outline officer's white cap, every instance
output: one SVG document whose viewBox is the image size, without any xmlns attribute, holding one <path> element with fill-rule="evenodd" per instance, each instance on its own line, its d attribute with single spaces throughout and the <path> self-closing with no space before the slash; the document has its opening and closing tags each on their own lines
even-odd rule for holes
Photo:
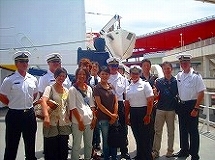
<svg viewBox="0 0 215 160">
<path fill-rule="evenodd" d="M 179 54 L 175 57 L 180 61 L 190 61 L 192 57 L 192 55 L 190 54 Z"/>
<path fill-rule="evenodd" d="M 31 53 L 27 51 L 18 51 L 14 53 L 13 57 L 14 61 L 22 61 L 29 60 L 29 58 L 31 55 Z"/>
<path fill-rule="evenodd" d="M 142 72 L 142 68 L 140 66 L 136 65 L 131 65 L 133 66 L 130 66 L 129 72 L 132 73 L 141 74 Z"/>
<path fill-rule="evenodd" d="M 108 65 L 115 64 L 116 65 L 117 63 L 118 65 L 120 61 L 119 58 L 117 58 L 111 57 L 106 60 L 106 61 Z"/>
<path fill-rule="evenodd" d="M 50 53 L 52 54 L 48 54 L 46 58 L 47 63 L 48 62 L 53 61 L 60 61 L 61 63 L 62 57 L 59 53 Z"/>
</svg>

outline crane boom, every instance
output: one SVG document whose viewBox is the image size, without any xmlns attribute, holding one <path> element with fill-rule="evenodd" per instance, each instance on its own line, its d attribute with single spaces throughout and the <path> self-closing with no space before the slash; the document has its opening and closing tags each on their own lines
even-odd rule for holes
<svg viewBox="0 0 215 160">
<path fill-rule="evenodd" d="M 118 21 L 120 25 L 120 20 L 122 17 L 118 15 L 114 15 L 114 17 L 101 29 L 100 34 L 101 35 L 103 35 L 109 31 L 110 29 L 114 24 L 114 23 Z M 119 25 L 119 27 L 118 30 L 120 27 Z"/>
</svg>

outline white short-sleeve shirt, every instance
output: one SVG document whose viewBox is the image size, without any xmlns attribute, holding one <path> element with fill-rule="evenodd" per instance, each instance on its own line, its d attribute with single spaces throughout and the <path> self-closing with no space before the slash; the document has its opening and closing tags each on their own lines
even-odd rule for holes
<svg viewBox="0 0 215 160">
<path fill-rule="evenodd" d="M 93 118 L 93 114 L 91 108 L 92 107 L 94 107 L 94 104 L 92 92 L 92 88 L 89 86 L 88 85 L 86 94 L 88 98 L 89 102 L 89 104 L 85 103 L 84 99 L 81 93 L 73 86 L 69 89 L 68 104 L 68 106 L 70 110 L 72 110 L 76 108 L 81 116 L 82 116 L 84 124 L 87 125 L 87 124 L 91 124 L 91 122 Z M 78 124 L 78 122 L 74 115 L 72 117 L 72 123 Z"/>
<path fill-rule="evenodd" d="M 152 88 L 149 83 L 149 82 L 144 81 L 141 79 L 140 79 L 135 83 L 134 84 L 131 80 L 131 84 L 127 87 L 126 92 L 126 100 L 128 100 L 130 104 L 131 107 L 140 107 L 147 106 L 147 98 L 153 96 L 154 96 Z"/>
<path fill-rule="evenodd" d="M 108 83 L 112 84 L 114 88 L 115 93 L 117 97 L 118 101 L 122 101 L 123 99 L 123 93 L 127 92 L 126 91 L 126 88 L 128 85 L 129 84 L 127 79 L 121 75 L 121 74 L 117 72 L 118 73 L 114 75 L 110 75 L 109 80 L 108 78 Z"/>
<path fill-rule="evenodd" d="M 15 73 L 5 78 L 1 86 L 0 91 L 1 94 L 6 95 L 9 100 L 9 102 L 8 107 L 12 109 L 28 109 L 32 107 L 33 107 L 34 94 L 38 92 L 38 82 L 36 78 L 32 75 L 28 73 L 27 72 L 24 78 L 18 71 L 15 71 Z"/>
<path fill-rule="evenodd" d="M 176 76 L 178 89 L 179 95 L 179 96 L 182 101 L 195 100 L 197 99 L 197 96 L 200 91 L 204 91 L 206 88 L 203 82 L 201 75 L 193 71 L 195 70 L 191 69 L 189 73 L 187 74 L 182 71 L 183 72 L 179 72 Z"/>
<path fill-rule="evenodd" d="M 94 76 L 90 76 L 90 81 L 89 82 L 90 86 L 93 86 L 94 88 L 95 84 L 95 77 L 99 83 L 101 80 L 102 79 L 98 76 L 96 77 Z"/>
</svg>

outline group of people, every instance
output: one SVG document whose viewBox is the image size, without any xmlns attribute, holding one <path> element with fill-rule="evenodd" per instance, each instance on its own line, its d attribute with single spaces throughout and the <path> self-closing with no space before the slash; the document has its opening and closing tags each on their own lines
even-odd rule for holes
<svg viewBox="0 0 215 160">
<path fill-rule="evenodd" d="M 102 153 L 104 160 L 117 160 L 117 148 L 109 145 L 108 139 L 109 127 L 117 122 L 121 125 L 121 136 L 123 143 L 120 147 L 121 158 L 127 159 L 131 159 L 128 150 L 129 141 L 127 137 L 128 133 L 128 125 L 130 125 L 136 142 L 136 156 L 132 159 L 141 160 L 151 160 L 160 156 L 159 152 L 161 147 L 162 132 L 165 121 L 167 125 L 168 143 L 166 157 L 187 157 L 191 154 L 191 160 L 199 160 L 199 143 L 198 122 L 199 106 L 204 96 L 205 85 L 203 83 L 201 75 L 194 71 L 191 66 L 191 55 L 179 55 L 178 57 L 182 70 L 175 76 L 172 75 L 173 68 L 171 62 L 163 62 L 161 66 L 165 77 L 159 78 L 150 74 L 151 64 L 150 60 L 146 59 L 142 60 L 141 65 L 132 65 L 129 69 L 129 79 L 123 75 L 125 71 L 119 64 L 120 59 L 112 57 L 107 60 L 107 66 L 99 66 L 99 62 L 92 62 L 88 59 L 84 58 L 79 61 L 78 68 L 75 73 L 75 79 L 72 83 L 68 77 L 67 70 L 61 66 L 62 56 L 58 53 L 53 53 L 47 56 L 46 60 L 49 67 L 47 73 L 39 78 L 39 80 L 27 72 L 30 53 L 26 51 L 20 51 L 15 53 L 13 57 L 17 69 L 15 73 L 5 78 L 0 89 L 0 101 L 9 107 L 5 120 L 6 124 L 6 145 L 5 149 L 4 160 L 15 160 L 18 148 L 19 141 L 22 133 L 25 147 L 25 154 L 26 160 L 36 160 L 35 153 L 35 145 L 37 125 L 33 104 L 35 100 L 42 105 L 42 109 L 44 117 L 43 121 L 44 153 L 45 160 L 67 160 L 68 154 L 68 141 L 72 141 L 71 160 L 79 160 L 82 137 L 84 142 L 84 159 L 91 159 L 93 151 L 102 149 Z M 179 119 L 180 151 L 174 155 L 174 122 L 176 112 Z M 50 99 L 55 101 L 59 106 L 50 113 Z M 72 135 L 72 140 L 68 139 L 70 134 Z M 102 148 L 100 145 L 102 140 Z"/>
</svg>

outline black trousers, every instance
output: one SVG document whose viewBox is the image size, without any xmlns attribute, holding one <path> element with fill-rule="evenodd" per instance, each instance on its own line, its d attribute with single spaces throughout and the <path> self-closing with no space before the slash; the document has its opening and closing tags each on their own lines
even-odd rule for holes
<svg viewBox="0 0 215 160">
<path fill-rule="evenodd" d="M 135 140 L 136 140 L 137 150 L 137 160 L 152 160 L 152 153 L 151 155 L 152 150 L 151 141 L 151 124 L 145 125 L 143 119 L 147 112 L 147 107 L 131 107 L 130 112 L 130 118 L 131 126 Z"/>
<path fill-rule="evenodd" d="M 128 140 L 127 137 L 128 133 L 128 129 L 125 121 L 125 109 L 123 101 L 118 101 L 118 109 L 119 123 L 121 124 L 123 132 L 123 135 L 122 135 L 125 142 L 124 143 L 125 145 L 120 147 L 120 151 L 122 155 L 127 154 L 128 152 L 128 146 L 127 148 L 128 144 Z"/>
<path fill-rule="evenodd" d="M 150 127 L 150 132 L 151 146 L 153 146 L 154 139 L 155 129 L 154 128 L 155 124 L 155 120 L 156 114 L 157 104 L 154 104 L 152 109 L 150 122 L 151 128 Z"/>
<path fill-rule="evenodd" d="M 194 158 L 199 159 L 199 154 L 198 156 L 199 148 L 199 132 L 198 130 L 199 116 L 195 117 L 192 117 L 190 114 L 194 107 L 196 102 L 195 100 L 191 101 L 187 101 L 186 103 L 180 105 L 178 113 L 179 123 L 180 141 L 180 146 L 181 150 L 188 153 Z"/>
<path fill-rule="evenodd" d="M 16 158 L 19 143 L 21 135 L 22 135 L 24 141 L 25 151 L 25 159 L 28 160 L 36 160 L 35 153 L 35 139 L 36 135 L 37 125 L 35 114 L 33 108 L 26 111 L 24 110 L 19 110 L 9 109 L 6 116 L 5 120 L 6 124 L 6 145 L 4 157 L 4 160 L 15 160 Z"/>
<path fill-rule="evenodd" d="M 68 154 L 68 143 L 69 135 L 58 135 L 54 137 L 44 138 L 44 146 L 45 156 L 45 160 L 67 160 Z"/>
</svg>

